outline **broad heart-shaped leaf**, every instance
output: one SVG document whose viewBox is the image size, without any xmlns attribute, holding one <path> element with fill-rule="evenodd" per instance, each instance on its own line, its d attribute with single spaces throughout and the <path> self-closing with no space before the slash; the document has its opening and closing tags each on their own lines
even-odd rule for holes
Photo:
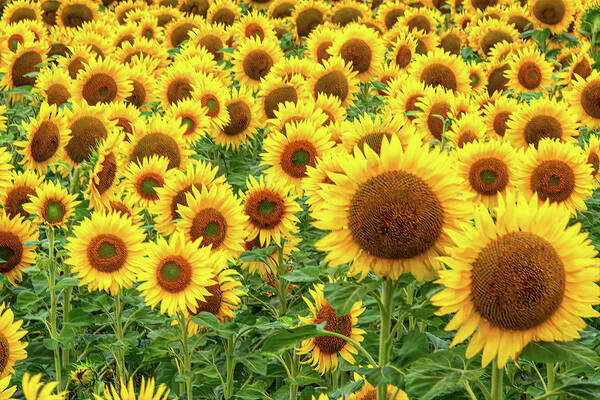
<svg viewBox="0 0 600 400">
<path fill-rule="evenodd" d="M 248 370 L 259 375 L 264 376 L 267 374 L 267 358 L 258 354 L 249 354 L 240 358 L 239 357 L 239 361 L 246 366 Z"/>
<path fill-rule="evenodd" d="M 412 330 L 402 337 L 402 344 L 398 352 L 398 356 L 393 363 L 396 367 L 401 368 L 410 364 L 414 361 L 428 354 L 429 352 L 429 340 L 426 334 L 418 331 Z"/>
<path fill-rule="evenodd" d="M 372 282 L 368 284 L 357 284 L 346 282 L 341 282 L 339 283 L 329 284 L 325 286 L 324 294 L 327 301 L 337 312 L 337 316 L 343 316 L 348 314 L 355 303 L 360 300 L 364 300 L 368 292 L 377 288 L 379 282 Z"/>
<path fill-rule="evenodd" d="M 229 323 L 225 323 L 221 324 L 216 317 L 212 314 L 208 312 L 201 312 L 197 315 L 192 317 L 192 321 L 199 325 L 208 329 L 210 333 L 214 333 L 219 336 L 225 338 L 230 338 L 236 334 L 236 329 L 233 329 L 235 324 Z"/>
<path fill-rule="evenodd" d="M 450 350 L 438 351 L 425 358 L 421 358 L 410 365 L 410 367 L 405 377 L 405 382 L 406 390 L 410 398 L 425 400 L 433 400 L 444 394 L 453 392 L 463 387 L 464 382 L 477 379 L 483 374 L 483 369 L 480 368 L 470 367 L 469 362 L 465 361 L 464 356 L 465 348 L 462 346 Z"/>
<path fill-rule="evenodd" d="M 319 336 L 328 333 L 321 328 L 326 324 L 324 323 L 318 325 L 313 324 L 289 329 L 283 328 L 279 329 L 271 336 L 265 340 L 262 349 L 263 352 L 272 353 L 276 353 L 282 350 L 290 348 L 300 341 Z"/>
<path fill-rule="evenodd" d="M 595 369 L 600 365 L 600 355 L 591 348 L 585 346 L 577 342 L 532 342 L 526 346 L 519 356 L 520 358 L 529 360 L 540 363 L 551 363 L 563 361 L 571 362 L 582 365 L 588 368 Z"/>
<path fill-rule="evenodd" d="M 43 299 L 42 298 L 37 296 L 34 292 L 29 290 L 25 290 L 25 291 L 20 292 L 17 297 L 17 307 L 22 310 L 24 310 L 28 308 L 39 301 Z"/>
<path fill-rule="evenodd" d="M 298 283 L 313 282 L 318 280 L 320 269 L 316 266 L 306 266 L 302 268 L 280 276 L 284 279 L 293 283 Z"/>
<path fill-rule="evenodd" d="M 565 385 L 555 390 L 562 394 L 566 394 L 568 399 L 587 400 L 596 399 L 600 398 L 600 384 L 596 383 L 586 382 L 579 382 Z"/>
</svg>

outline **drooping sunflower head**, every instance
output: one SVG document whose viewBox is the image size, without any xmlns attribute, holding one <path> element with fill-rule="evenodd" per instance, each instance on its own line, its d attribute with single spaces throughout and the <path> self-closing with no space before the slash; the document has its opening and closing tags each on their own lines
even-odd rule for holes
<svg viewBox="0 0 600 400">
<path fill-rule="evenodd" d="M 27 356 L 25 349 L 29 343 L 20 341 L 28 332 L 20 329 L 23 321 L 15 321 L 13 311 L 3 304 L 0 307 L 0 321 L 2 328 L 0 331 L 0 377 L 5 377 L 10 373 L 14 373 L 13 365 L 18 361 L 25 359 Z"/>
<path fill-rule="evenodd" d="M 296 0 L 274 0 L 270 2 L 269 7 L 267 11 L 267 15 L 272 19 L 281 21 L 281 20 L 285 21 L 291 17 L 296 4 Z"/>
<path fill-rule="evenodd" d="M 528 13 L 528 8 L 520 5 L 521 4 L 515 4 L 506 8 L 503 16 L 508 25 L 513 25 L 518 32 L 521 33 L 533 27 L 533 20 Z"/>
<path fill-rule="evenodd" d="M 586 210 L 584 201 L 591 197 L 594 187 L 592 169 L 580 147 L 570 143 L 564 143 L 548 138 L 540 140 L 536 149 L 532 146 L 524 153 L 516 173 L 520 181 L 520 191 L 530 199 L 535 194 L 541 203 L 547 200 L 551 203 L 556 203 L 573 213 L 577 210 Z"/>
<path fill-rule="evenodd" d="M 378 116 L 374 118 L 367 114 L 360 116 L 354 120 L 352 128 L 349 132 L 341 137 L 343 146 L 348 153 L 352 154 L 355 148 L 363 152 L 367 146 L 377 154 L 380 154 L 383 141 L 385 137 L 389 141 L 393 135 L 398 137 L 404 146 L 413 138 L 413 131 L 404 128 L 403 119 L 392 115 Z"/>
<path fill-rule="evenodd" d="M 486 88 L 489 96 L 491 96 L 495 93 L 501 93 L 508 89 L 508 78 L 505 77 L 505 75 L 509 70 L 509 66 L 508 62 L 501 61 L 503 62 L 493 62 L 489 64 L 487 70 L 486 79 L 487 83 Z"/>
<path fill-rule="evenodd" d="M 273 66 L 282 56 L 282 52 L 277 41 L 273 39 L 268 38 L 261 42 L 257 37 L 252 37 L 239 42 L 237 51 L 234 55 L 234 70 L 236 79 L 250 88 L 255 89 L 259 88 L 261 79 L 267 76 Z"/>
<path fill-rule="evenodd" d="M 587 79 L 592 73 L 592 69 L 593 61 L 589 54 L 589 46 L 584 46 L 576 51 L 569 52 L 569 58 L 564 59 L 564 63 L 563 67 L 568 67 L 566 70 L 559 72 L 558 77 L 560 83 L 564 85 L 571 86 L 577 79 L 577 75 L 583 79 Z"/>
<path fill-rule="evenodd" d="M 118 101 L 107 106 L 107 117 L 109 121 L 113 121 L 116 125 L 116 129 L 121 130 L 124 134 L 123 139 L 129 141 L 133 131 L 133 126 L 140 117 L 140 112 L 136 107 L 125 101 Z"/>
<path fill-rule="evenodd" d="M 509 358 L 516 361 L 519 353 L 530 341 L 569 341 L 579 337 L 579 333 L 586 325 L 582 318 L 599 316 L 592 306 L 600 302 L 598 286 L 598 267 L 595 250 L 577 225 L 566 228 L 571 215 L 568 211 L 547 202 L 539 204 L 536 195 L 529 201 L 513 192 L 509 192 L 500 198 L 498 207 L 492 212 L 482 207 L 475 210 L 475 226 L 466 223 L 453 237 L 454 244 L 442 261 L 451 268 L 440 272 L 438 283 L 445 287 L 431 298 L 432 303 L 440 308 L 437 314 L 455 314 L 445 329 L 450 330 L 459 329 L 450 346 L 456 345 L 472 335 L 466 353 L 468 359 L 483 350 L 482 365 L 486 365 L 497 359 L 498 368 L 503 368 Z"/>
<path fill-rule="evenodd" d="M 364 330 L 357 328 L 359 315 L 364 311 L 361 301 L 354 303 L 349 313 L 342 316 L 328 303 L 324 296 L 322 284 L 318 284 L 312 289 L 308 289 L 314 303 L 307 298 L 303 298 L 311 312 L 310 316 L 306 318 L 299 316 L 300 321 L 306 324 L 320 324 L 325 322 L 325 330 L 338 333 L 350 338 L 359 343 L 363 340 Z M 357 354 L 358 350 L 350 343 L 341 338 L 333 336 L 320 336 L 304 340 L 296 351 L 300 354 L 310 354 L 310 359 L 306 361 L 322 375 L 328 371 L 337 369 L 338 363 L 338 355 L 351 364 L 356 363 L 352 354 Z"/>
<path fill-rule="evenodd" d="M 311 121 L 316 126 L 324 126 L 328 118 L 327 114 L 317 107 L 315 102 L 308 100 L 310 101 L 287 102 L 280 104 L 278 108 L 274 113 L 275 118 L 267 120 L 267 126 L 284 133 L 286 132 L 286 126 L 291 123 L 296 123 L 302 121 Z M 336 100 L 338 98 L 331 98 Z"/>
<path fill-rule="evenodd" d="M 439 87 L 456 92 L 462 92 L 470 90 L 469 78 L 465 64 L 459 57 L 446 53 L 441 49 L 438 49 L 425 55 L 416 55 L 414 60 L 411 64 L 408 73 L 420 80 L 426 85 L 434 87 Z"/>
<path fill-rule="evenodd" d="M 79 203 L 76 200 L 78 194 L 71 194 L 65 189 L 61 188 L 59 183 L 45 182 L 40 186 L 35 188 L 35 195 L 30 197 L 30 202 L 22 205 L 23 210 L 32 215 L 35 215 L 34 221 L 39 224 L 45 224 L 51 227 L 62 227 L 66 226 L 67 221 L 74 212 L 75 206 Z"/>
<path fill-rule="evenodd" d="M 308 80 L 314 69 L 314 62 L 306 58 L 301 58 L 294 56 L 290 57 L 284 57 L 274 64 L 269 73 L 265 79 L 276 77 L 281 80 L 285 81 L 289 81 L 295 76 L 306 81 Z"/>
<path fill-rule="evenodd" d="M 317 98 L 318 94 L 323 94 L 337 97 L 340 101 L 343 107 L 346 107 L 350 102 L 352 98 L 359 88 L 359 81 L 357 78 L 357 72 L 353 71 L 350 63 L 346 63 L 341 57 L 333 56 L 328 59 L 323 61 L 322 65 L 315 66 L 315 70 L 309 81 L 309 85 L 313 98 Z"/>
<path fill-rule="evenodd" d="M 156 86 L 156 74 L 148 71 L 155 71 L 157 65 L 155 59 L 148 57 L 144 57 L 142 58 L 134 58 L 130 63 L 127 77 L 132 86 L 131 94 L 125 99 L 126 102 L 142 110 L 146 108 L 149 103 L 155 100 Z"/>
<path fill-rule="evenodd" d="M 172 19 L 164 28 L 164 40 L 163 44 L 166 50 L 177 48 L 184 42 L 190 38 L 190 34 L 192 30 L 200 27 L 204 23 L 205 23 L 203 18 L 193 15 L 194 16 L 181 17 Z"/>
<path fill-rule="evenodd" d="M 427 90 L 423 82 L 409 75 L 409 76 L 398 89 L 397 91 L 388 90 L 387 95 L 389 99 L 388 109 L 391 113 L 395 113 L 405 120 L 405 121 L 411 125 L 421 111 L 418 107 L 419 102 L 426 94 Z"/>
</svg>

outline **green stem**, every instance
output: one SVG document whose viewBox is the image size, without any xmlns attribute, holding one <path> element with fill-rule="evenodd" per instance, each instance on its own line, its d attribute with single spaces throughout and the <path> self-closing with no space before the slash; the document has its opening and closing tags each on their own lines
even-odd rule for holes
<svg viewBox="0 0 600 400">
<path fill-rule="evenodd" d="M 63 327 L 69 322 L 69 316 L 71 305 L 71 296 L 72 288 L 70 287 L 64 290 L 63 299 Z M 62 364 L 65 368 L 69 365 L 70 361 L 70 350 L 65 347 L 62 351 Z"/>
<path fill-rule="evenodd" d="M 503 369 L 498 367 L 496 359 L 492 364 L 492 385 L 491 392 L 492 400 L 502 400 L 503 396 Z"/>
<path fill-rule="evenodd" d="M 57 303 L 58 301 L 55 287 L 56 285 L 56 265 L 54 253 L 54 230 L 50 226 L 47 231 L 48 243 L 48 254 L 50 262 L 49 271 L 49 279 L 50 305 L 50 336 L 56 341 L 54 351 L 54 358 L 56 379 L 59 388 L 63 388 L 62 376 L 61 351 L 58 341 L 59 335 L 57 325 Z"/>
<path fill-rule="evenodd" d="M 225 399 L 229 399 L 233 394 L 233 381 L 235 368 L 237 363 L 233 356 L 234 351 L 235 347 L 235 343 L 234 338 L 229 338 L 225 344 L 226 366 L 227 367 L 226 382 L 226 386 L 224 390 Z"/>
<path fill-rule="evenodd" d="M 189 350 L 188 341 L 188 323 L 187 319 L 183 313 L 179 312 L 177 313 L 178 323 L 180 330 L 182 347 L 183 355 L 183 363 L 182 367 L 185 380 L 185 384 L 186 390 L 187 400 L 192 400 L 193 398 L 192 376 L 191 363 L 191 355 Z"/>
<path fill-rule="evenodd" d="M 298 356 L 294 350 L 292 350 L 293 355 L 291 357 L 291 370 L 290 368 L 291 376 L 294 380 L 298 374 L 299 370 L 299 358 Z M 297 398 L 298 389 L 298 385 L 294 384 L 290 384 L 290 394 L 289 399 L 292 400 L 296 400 Z"/>
<path fill-rule="evenodd" d="M 126 385 L 127 383 L 127 371 L 125 367 L 124 354 L 123 347 L 124 343 L 123 338 L 122 315 L 121 289 L 119 289 L 115 297 L 115 307 L 114 330 L 115 334 L 117 338 L 118 346 L 116 355 L 115 360 L 117 368 L 117 372 L 120 382 Z"/>
<path fill-rule="evenodd" d="M 553 363 L 547 363 L 546 365 L 547 385 L 547 392 L 552 392 L 554 385 L 555 376 Z"/>
<path fill-rule="evenodd" d="M 380 368 L 388 364 L 391 345 L 391 341 L 388 340 L 390 334 L 392 307 L 395 284 L 392 280 L 384 278 L 382 288 L 382 303 L 380 307 L 381 323 L 380 333 L 379 362 L 378 364 Z M 377 400 L 387 400 L 387 385 L 379 385 L 377 389 Z"/>
<path fill-rule="evenodd" d="M 468 393 L 471 400 L 477 400 L 477 398 L 474 393 L 472 389 L 467 381 L 465 381 L 464 386 L 467 392 Z"/>
</svg>

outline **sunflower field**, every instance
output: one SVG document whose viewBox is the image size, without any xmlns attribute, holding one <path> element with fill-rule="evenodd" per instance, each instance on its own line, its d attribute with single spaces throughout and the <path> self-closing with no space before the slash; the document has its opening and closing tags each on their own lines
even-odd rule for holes
<svg viewBox="0 0 600 400">
<path fill-rule="evenodd" d="M 600 392 L 600 0 L 15 0 L 0 2 L 0 400 L 598 400 Z"/>
</svg>

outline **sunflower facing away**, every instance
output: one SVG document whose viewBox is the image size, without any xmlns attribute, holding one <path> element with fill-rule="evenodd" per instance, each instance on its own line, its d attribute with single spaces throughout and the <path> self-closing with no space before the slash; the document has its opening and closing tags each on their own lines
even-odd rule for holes
<svg viewBox="0 0 600 400">
<path fill-rule="evenodd" d="M 451 268 L 440 272 L 438 283 L 445 288 L 431 298 L 431 303 L 440 308 L 437 315 L 455 313 L 446 330 L 458 330 L 451 344 L 453 346 L 462 342 L 472 335 L 466 353 L 468 359 L 483 350 L 482 365 L 486 366 L 493 360 L 497 360 L 499 368 L 503 368 L 509 358 L 515 361 L 523 348 L 531 341 L 570 341 L 579 337 L 579 331 L 587 326 L 582 318 L 600 316 L 593 306 L 600 303 L 600 290 L 595 282 L 600 279 L 596 252 L 585 234 L 581 233 L 579 224 L 567 227 L 571 215 L 567 210 L 545 202 L 540 205 L 536 195 L 528 201 L 510 191 L 499 200 L 494 220 L 486 207 L 475 210 L 475 226 L 466 224 L 452 236 L 454 243 L 449 255 L 440 259 Z"/>
<path fill-rule="evenodd" d="M 38 224 L 46 224 L 52 227 L 62 227 L 66 226 L 67 221 L 74 212 L 74 209 L 78 202 L 76 199 L 78 194 L 71 194 L 65 189 L 61 188 L 60 184 L 46 181 L 42 185 L 35 188 L 35 196 L 30 196 L 30 203 L 23 204 L 23 210 L 34 216 L 35 214 L 34 222 Z"/>
<path fill-rule="evenodd" d="M 317 249 L 329 252 L 325 259 L 332 267 L 354 261 L 349 274 L 366 276 L 372 269 L 378 275 L 396 279 L 404 273 L 411 273 L 419 280 L 433 276 L 433 271 L 441 266 L 436 258 L 450 241 L 448 231 L 456 229 L 467 217 L 471 208 L 467 200 L 471 197 L 463 192 L 460 178 L 447 173 L 448 160 L 444 154 L 429 151 L 416 136 L 404 149 L 396 135 L 389 139 L 383 138 L 380 156 L 369 147 L 365 147 L 364 152 L 356 150 L 353 157 L 340 159 L 344 174 L 328 174 L 334 185 L 323 185 L 321 195 L 326 201 L 324 207 L 314 211 L 313 216 L 316 220 L 313 224 L 318 228 L 332 231 L 316 244 Z"/>
<path fill-rule="evenodd" d="M 160 384 L 157 388 L 153 378 L 146 380 L 143 376 L 141 379 L 141 383 L 138 397 L 136 395 L 134 385 L 134 377 L 131 377 L 127 385 L 121 381 L 119 392 L 115 387 L 111 385 L 110 388 L 105 388 L 103 397 L 94 394 L 96 400 L 167 400 L 170 391 L 164 384 Z"/>
<path fill-rule="evenodd" d="M 0 259 L 3 259 L 0 263 L 0 272 L 2 276 L 12 283 L 21 281 L 23 269 L 35 263 L 35 247 L 26 243 L 37 240 L 36 228 L 27 220 L 23 219 L 21 215 L 9 216 L 4 209 L 0 213 Z"/>
<path fill-rule="evenodd" d="M 69 256 L 65 263 L 72 265 L 71 269 L 76 278 L 80 279 L 80 286 L 87 285 L 89 290 L 107 290 L 113 295 L 117 294 L 120 288 L 130 288 L 136 277 L 136 271 L 144 266 L 145 247 L 143 243 L 145 239 L 144 231 L 131 224 L 129 217 L 114 212 L 106 213 L 93 212 L 90 219 L 85 219 L 80 225 L 74 228 L 74 237 L 66 246 Z"/>
<path fill-rule="evenodd" d="M 146 304 L 153 308 L 160 303 L 160 312 L 173 315 L 178 311 L 184 312 L 195 307 L 199 300 L 204 301 L 210 294 L 207 288 L 215 283 L 212 279 L 214 272 L 213 266 L 226 256 L 221 252 L 211 252 L 210 247 L 200 247 L 200 241 L 192 242 L 187 239 L 183 232 L 179 231 L 171 235 L 168 242 L 160 236 L 156 242 L 149 245 L 147 249 L 148 257 L 144 262 L 146 266 L 138 270 L 138 279 L 141 283 L 138 288 L 145 300 Z"/>
<path fill-rule="evenodd" d="M 317 284 L 313 289 L 309 289 L 309 294 L 313 297 L 314 304 L 307 298 L 303 296 L 303 299 L 311 311 L 311 317 L 297 316 L 303 324 L 320 324 L 325 322 L 325 330 L 338 333 L 352 339 L 358 343 L 362 342 L 365 331 L 356 327 L 358 323 L 358 316 L 364 311 L 361 300 L 354 303 L 349 313 L 343 316 L 338 316 L 336 310 L 325 300 L 322 284 Z M 336 370 L 338 366 L 338 355 L 348 362 L 354 364 L 355 360 L 352 354 L 357 354 L 358 350 L 351 344 L 344 339 L 333 336 L 320 336 L 304 340 L 296 350 L 299 355 L 311 353 L 310 359 L 305 362 L 309 363 L 322 375 L 331 370 Z"/>
<path fill-rule="evenodd" d="M 0 347 L 2 350 L 0 354 L 0 377 L 4 377 L 10 373 L 14 373 L 13 367 L 16 362 L 24 359 L 28 356 L 25 349 L 29 343 L 20 341 L 28 332 L 24 330 L 20 330 L 23 322 L 22 320 L 15 321 L 13 311 L 3 304 L 0 307 Z"/>
</svg>

